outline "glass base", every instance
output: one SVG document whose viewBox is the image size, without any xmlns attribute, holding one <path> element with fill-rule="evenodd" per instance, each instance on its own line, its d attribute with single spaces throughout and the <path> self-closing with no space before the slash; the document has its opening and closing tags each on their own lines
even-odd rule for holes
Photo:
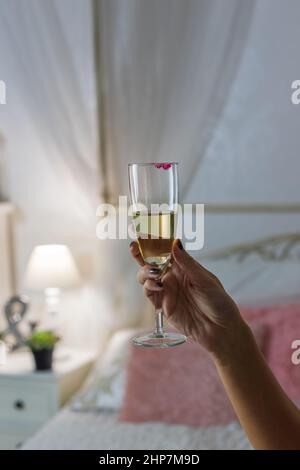
<svg viewBox="0 0 300 470">
<path fill-rule="evenodd" d="M 135 346 L 149 348 L 166 348 L 176 346 L 185 343 L 187 340 L 186 336 L 182 334 L 173 332 L 164 332 L 163 334 L 151 333 L 146 333 L 140 336 L 134 337 L 132 341 Z"/>
</svg>

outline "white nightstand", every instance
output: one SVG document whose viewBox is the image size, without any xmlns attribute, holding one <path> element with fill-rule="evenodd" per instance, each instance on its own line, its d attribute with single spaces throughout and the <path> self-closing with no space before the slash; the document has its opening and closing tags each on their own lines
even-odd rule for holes
<svg viewBox="0 0 300 470">
<path fill-rule="evenodd" d="M 7 356 L 7 364 L 0 366 L 0 449 L 13 449 L 20 445 L 24 439 L 31 435 L 59 410 L 81 386 L 95 359 L 95 355 L 89 352 L 76 350 L 69 350 L 57 348 L 52 372 L 34 372 L 33 358 L 30 352 L 15 352 Z"/>
</svg>

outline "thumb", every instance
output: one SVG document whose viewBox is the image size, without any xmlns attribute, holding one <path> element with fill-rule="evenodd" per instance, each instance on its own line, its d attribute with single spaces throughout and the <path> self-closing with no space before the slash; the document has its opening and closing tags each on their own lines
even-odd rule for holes
<svg viewBox="0 0 300 470">
<path fill-rule="evenodd" d="M 172 253 L 175 261 L 182 270 L 191 274 L 194 272 L 198 265 L 194 259 L 189 255 L 183 247 L 181 241 L 177 239 L 174 244 Z"/>
</svg>

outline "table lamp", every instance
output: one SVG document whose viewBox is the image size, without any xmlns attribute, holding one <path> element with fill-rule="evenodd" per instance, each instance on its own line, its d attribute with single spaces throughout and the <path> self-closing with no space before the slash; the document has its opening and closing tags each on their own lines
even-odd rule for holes
<svg viewBox="0 0 300 470">
<path fill-rule="evenodd" d="M 49 323 L 49 328 L 56 330 L 58 326 L 58 318 L 61 290 L 79 285 L 80 280 L 80 276 L 74 260 L 68 247 L 64 245 L 40 245 L 35 247 L 29 259 L 25 275 L 25 284 L 28 289 L 35 291 L 43 291 L 45 295 L 45 300 L 47 315 L 47 323 Z"/>
</svg>

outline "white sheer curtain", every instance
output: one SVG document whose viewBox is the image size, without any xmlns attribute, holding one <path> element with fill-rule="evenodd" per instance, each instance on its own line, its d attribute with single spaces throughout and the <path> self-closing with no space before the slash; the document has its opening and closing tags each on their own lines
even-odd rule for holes
<svg viewBox="0 0 300 470">
<path fill-rule="evenodd" d="M 103 69 L 102 85 L 105 101 L 105 123 L 110 185 L 115 196 L 126 190 L 126 164 L 131 161 L 179 161 L 182 190 L 186 189 L 205 152 L 206 147 L 230 90 L 230 86 L 235 76 L 247 33 L 254 1 L 239 0 L 102 0 L 101 17 Z"/>
<path fill-rule="evenodd" d="M 0 49 L 4 72 L 8 74 L 7 82 L 8 98 L 13 95 L 18 97 L 20 107 L 24 107 L 28 114 L 28 118 L 33 124 L 36 136 L 44 150 L 40 157 L 47 159 L 57 169 L 57 173 L 64 181 L 66 191 L 73 192 L 79 210 L 88 214 L 94 213 L 99 185 L 95 139 L 93 135 L 94 121 L 92 110 L 94 103 L 94 95 L 90 100 L 94 77 L 93 62 L 92 26 L 90 3 L 82 0 L 52 0 L 48 1 L 32 0 L 0 0 Z"/>
</svg>

